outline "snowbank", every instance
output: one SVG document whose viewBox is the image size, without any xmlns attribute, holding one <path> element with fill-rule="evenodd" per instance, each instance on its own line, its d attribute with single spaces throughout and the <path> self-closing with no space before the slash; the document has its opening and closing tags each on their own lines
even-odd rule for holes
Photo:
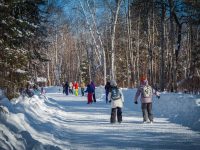
<svg viewBox="0 0 200 150">
<path fill-rule="evenodd" d="M 45 102 L 45 97 L 39 97 L 35 95 L 33 98 L 27 98 L 19 97 L 18 99 L 14 99 L 11 103 L 7 98 L 2 98 L 0 101 L 1 110 L 0 113 L 0 147 L 1 149 L 10 150 L 14 149 L 21 150 L 33 149 L 36 150 L 47 149 L 58 150 L 60 149 L 49 141 L 48 142 L 49 135 L 51 138 L 51 134 L 47 134 L 41 135 L 41 134 L 36 128 L 38 123 L 44 118 L 40 117 L 40 111 L 45 111 L 44 100 Z"/>
</svg>

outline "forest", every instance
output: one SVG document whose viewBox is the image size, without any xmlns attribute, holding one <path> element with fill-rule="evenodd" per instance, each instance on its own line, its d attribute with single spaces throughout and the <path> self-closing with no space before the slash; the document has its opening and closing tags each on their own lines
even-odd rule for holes
<svg viewBox="0 0 200 150">
<path fill-rule="evenodd" d="M 200 88 L 200 0 L 0 0 L 0 88 L 5 91 L 6 95 L 10 98 L 16 97 L 20 88 L 26 87 L 27 83 L 37 83 L 37 78 L 41 77 L 46 79 L 46 86 L 59 85 L 66 81 L 88 82 L 93 81 L 98 85 L 105 85 L 106 82 L 115 78 L 120 87 L 136 88 L 139 84 L 139 80 L 142 75 L 147 77 L 150 84 L 161 91 L 166 90 L 172 92 L 176 92 L 181 91 L 199 94 Z"/>
</svg>

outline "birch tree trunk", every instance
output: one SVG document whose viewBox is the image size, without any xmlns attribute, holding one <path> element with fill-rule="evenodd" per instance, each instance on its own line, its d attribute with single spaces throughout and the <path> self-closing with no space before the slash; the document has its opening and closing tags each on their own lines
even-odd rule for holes
<svg viewBox="0 0 200 150">
<path fill-rule="evenodd" d="M 165 68 L 164 70 L 165 63 L 164 56 L 164 26 L 165 10 L 163 2 L 162 4 L 162 8 L 161 12 L 162 10 L 161 22 L 160 29 L 161 33 L 160 48 L 161 46 L 160 55 L 160 65 L 161 63 L 160 70 L 160 87 L 161 91 L 164 91 L 164 87 L 165 87 L 164 83 L 165 83 L 164 81 L 165 77 L 164 72 Z"/>
<path fill-rule="evenodd" d="M 87 0 L 87 4 L 92 16 L 93 23 L 97 33 L 98 39 L 100 43 L 100 51 L 102 51 L 103 57 L 102 56 L 103 62 L 103 71 L 104 73 L 103 74 L 104 78 L 103 76 L 104 82 L 104 86 L 106 84 L 107 78 L 106 80 L 107 73 L 106 69 L 107 67 L 106 62 L 106 58 L 105 49 L 104 49 L 102 40 L 101 35 L 97 28 L 96 22 L 94 16 L 94 15 L 91 10 L 88 0 Z"/>
<path fill-rule="evenodd" d="M 139 85 L 140 72 L 139 63 L 140 58 L 139 54 L 140 46 L 140 16 L 139 14 L 137 25 L 137 46 L 136 59 L 136 63 L 137 77 L 137 84 Z"/>
<path fill-rule="evenodd" d="M 120 5 L 122 0 L 118 0 L 117 2 L 117 6 L 115 14 L 113 28 L 111 38 L 111 77 L 112 79 L 116 79 L 115 66 L 114 62 L 115 64 L 115 40 L 116 28 L 118 16 L 120 8 Z"/>
</svg>

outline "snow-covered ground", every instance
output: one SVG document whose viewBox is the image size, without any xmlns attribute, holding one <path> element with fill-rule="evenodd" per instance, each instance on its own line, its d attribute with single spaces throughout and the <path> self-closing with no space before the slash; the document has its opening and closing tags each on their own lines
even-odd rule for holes
<svg viewBox="0 0 200 150">
<path fill-rule="evenodd" d="M 153 108 L 154 118 L 155 123 L 151 124 L 142 124 L 142 116 L 140 102 L 137 106 L 133 102 L 133 98 L 136 91 L 135 89 L 123 89 L 125 99 L 123 111 L 123 122 L 120 124 L 109 124 L 110 114 L 110 105 L 105 103 L 104 87 L 100 87 L 96 89 L 97 103 L 88 105 L 85 97 L 71 95 L 67 96 L 63 94 L 59 91 L 59 87 L 47 87 L 47 92 L 45 96 L 35 96 L 32 98 L 21 98 L 16 99 L 11 103 L 0 94 L 0 103 L 1 107 L 0 122 L 0 149 L 11 150 L 13 149 L 20 150 L 26 149 L 41 150 L 45 149 L 50 150 L 82 150 L 111 149 L 109 150 L 120 149 L 130 150 L 137 149 L 190 149 L 194 150 L 200 149 L 200 98 L 193 95 L 183 94 L 162 93 L 159 100 L 154 97 Z"/>
</svg>

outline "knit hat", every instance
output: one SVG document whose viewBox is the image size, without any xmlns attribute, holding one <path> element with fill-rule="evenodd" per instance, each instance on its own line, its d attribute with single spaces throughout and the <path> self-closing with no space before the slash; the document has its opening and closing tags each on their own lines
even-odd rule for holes
<svg viewBox="0 0 200 150">
<path fill-rule="evenodd" d="M 143 81 L 147 80 L 146 76 L 141 76 L 140 79 L 141 82 L 145 82 Z"/>
<path fill-rule="evenodd" d="M 110 85 L 113 86 L 117 86 L 117 84 L 115 80 L 111 80 Z"/>
<path fill-rule="evenodd" d="M 148 80 L 147 80 L 146 76 L 141 76 L 140 79 L 141 84 L 148 84 Z"/>
</svg>

